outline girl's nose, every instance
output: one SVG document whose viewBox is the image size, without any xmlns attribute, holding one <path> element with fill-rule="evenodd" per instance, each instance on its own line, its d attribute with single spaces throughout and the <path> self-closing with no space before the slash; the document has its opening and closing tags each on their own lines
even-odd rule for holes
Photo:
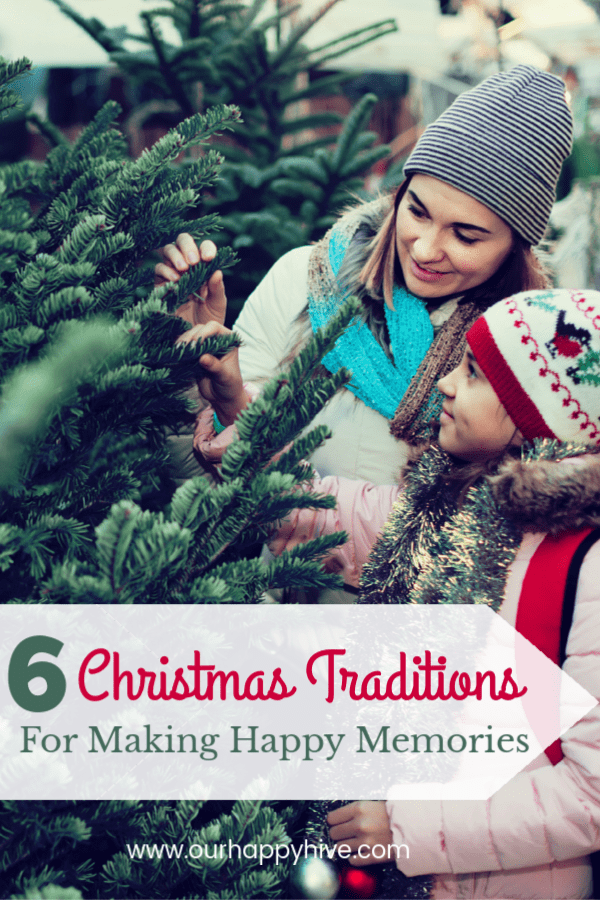
<svg viewBox="0 0 600 900">
<path fill-rule="evenodd" d="M 456 392 L 454 376 L 457 370 L 455 369 L 441 378 L 437 383 L 437 389 L 446 396 L 449 397 L 454 397 Z"/>
</svg>

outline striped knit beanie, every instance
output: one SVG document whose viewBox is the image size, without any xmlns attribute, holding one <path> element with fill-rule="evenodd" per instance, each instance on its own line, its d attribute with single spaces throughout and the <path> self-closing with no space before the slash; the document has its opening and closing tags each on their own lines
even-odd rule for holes
<svg viewBox="0 0 600 900">
<path fill-rule="evenodd" d="M 476 360 L 515 425 L 527 440 L 546 437 L 600 444 L 600 292 L 592 290 L 574 291 L 562 289 L 519 293 L 490 307 L 473 325 L 465 336 Z"/>
<path fill-rule="evenodd" d="M 431 175 L 446 182 L 480 201 L 498 215 L 531 245 L 539 243 L 547 225 L 562 164 L 572 149 L 572 116 L 565 100 L 565 86 L 560 78 L 529 65 L 518 65 L 508 71 L 493 75 L 474 88 L 460 95 L 446 111 L 426 129 L 403 168 L 405 176 L 416 173 Z"/>
</svg>

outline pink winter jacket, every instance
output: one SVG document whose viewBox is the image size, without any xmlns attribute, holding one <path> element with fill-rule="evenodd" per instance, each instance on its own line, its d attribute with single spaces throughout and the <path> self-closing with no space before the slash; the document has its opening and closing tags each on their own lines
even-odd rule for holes
<svg viewBox="0 0 600 900">
<path fill-rule="evenodd" d="M 564 759 L 555 767 L 543 755 L 534 770 L 521 773 L 487 801 L 388 801 L 387 807 L 395 843 L 411 847 L 410 860 L 401 860 L 400 867 L 406 876 L 437 873 L 434 898 L 582 898 L 591 896 L 591 877 L 587 854 L 600 847 L 600 705 L 565 734 L 562 743 Z M 365 483 L 326 477 L 314 487 L 339 498 L 335 510 L 299 510 L 274 536 L 270 546 L 277 553 L 319 535 L 337 530 L 347 530 L 352 539 L 333 555 L 347 582 L 357 584 L 364 563 L 401 490 L 395 486 L 378 487 Z M 600 545 L 596 544 L 589 552 L 581 569 L 574 619 L 569 638 L 565 671 L 596 697 L 600 699 Z M 546 534 L 527 533 L 511 567 L 500 614 L 514 626 L 522 583 L 530 559 Z"/>
<path fill-rule="evenodd" d="M 387 801 L 387 808 L 395 843 L 410 846 L 410 859 L 399 860 L 399 866 L 408 877 L 435 873 L 434 898 L 587 898 L 592 890 L 588 853 L 600 848 L 600 704 L 561 737 L 564 760 L 552 767 L 545 754 L 486 801 Z M 276 554 L 324 533 L 345 530 L 351 539 L 332 553 L 331 566 L 340 571 L 347 583 L 357 586 L 363 566 L 402 489 L 398 485 L 380 486 L 328 476 L 313 485 L 320 493 L 331 493 L 339 500 L 334 510 L 298 510 L 275 532 L 269 545 Z M 540 531 L 527 531 L 508 575 L 500 614 L 514 626 L 523 580 L 530 560 L 548 530 L 600 523 L 582 521 L 581 511 L 600 498 L 600 462 L 593 456 L 589 464 L 549 463 L 527 465 L 525 490 L 528 521 L 531 517 L 532 496 L 543 495 L 539 511 Z M 580 572 L 573 623 L 570 632 L 564 670 L 595 697 L 600 699 L 600 541 L 588 552 Z M 519 475 L 517 471 L 514 503 L 519 504 Z M 560 521 L 547 520 L 552 508 Z M 556 513 L 556 498 L 560 493 L 560 513 Z M 566 474 L 562 481 L 555 473 Z"/>
<path fill-rule="evenodd" d="M 487 801 L 388 801 L 387 808 L 395 843 L 411 847 L 411 859 L 400 861 L 400 867 L 406 876 L 437 873 L 434 898 L 581 898 L 591 896 L 591 876 L 587 854 L 600 847 L 600 705 L 565 734 L 562 743 L 564 759 L 555 767 L 543 755 L 533 771 L 524 771 Z M 332 493 L 339 499 L 336 510 L 299 510 L 274 537 L 270 546 L 276 554 L 314 536 L 336 530 L 347 530 L 352 539 L 334 554 L 347 582 L 357 584 L 364 563 L 401 490 L 394 486 L 376 487 L 366 483 L 326 477 L 316 485 L 320 492 Z M 568 644 L 565 671 L 593 695 L 600 699 L 600 544 L 590 550 L 581 569 L 575 613 Z M 500 614 L 514 626 L 522 583 L 530 559 L 546 534 L 527 533 L 511 567 Z"/>
</svg>

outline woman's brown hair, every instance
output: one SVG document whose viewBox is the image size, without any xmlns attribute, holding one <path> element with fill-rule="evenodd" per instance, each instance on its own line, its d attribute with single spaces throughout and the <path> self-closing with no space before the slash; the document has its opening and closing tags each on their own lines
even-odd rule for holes
<svg viewBox="0 0 600 900">
<path fill-rule="evenodd" d="M 495 273 L 482 284 L 468 291 L 465 296 L 485 309 L 494 302 L 525 290 L 543 289 L 551 286 L 550 278 L 530 245 L 529 245 L 512 227 L 513 244 L 510 254 Z M 410 177 L 402 182 L 397 189 L 389 212 L 371 243 L 371 252 L 359 276 L 369 296 L 385 299 L 391 305 L 394 284 L 404 282 L 396 251 L 396 221 L 398 207 L 410 183 Z"/>
</svg>

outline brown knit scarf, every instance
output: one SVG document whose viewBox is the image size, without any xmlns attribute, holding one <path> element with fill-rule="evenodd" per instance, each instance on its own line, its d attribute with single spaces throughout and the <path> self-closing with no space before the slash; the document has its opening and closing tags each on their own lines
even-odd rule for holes
<svg viewBox="0 0 600 900">
<path fill-rule="evenodd" d="M 397 409 L 390 426 L 391 433 L 397 438 L 413 444 L 424 439 L 430 431 L 430 422 L 438 419 L 441 411 L 442 396 L 436 387 L 437 381 L 459 364 L 465 350 L 465 334 L 481 313 L 483 308 L 472 302 L 459 303 L 454 312 L 441 328 L 420 365 Z"/>
</svg>

